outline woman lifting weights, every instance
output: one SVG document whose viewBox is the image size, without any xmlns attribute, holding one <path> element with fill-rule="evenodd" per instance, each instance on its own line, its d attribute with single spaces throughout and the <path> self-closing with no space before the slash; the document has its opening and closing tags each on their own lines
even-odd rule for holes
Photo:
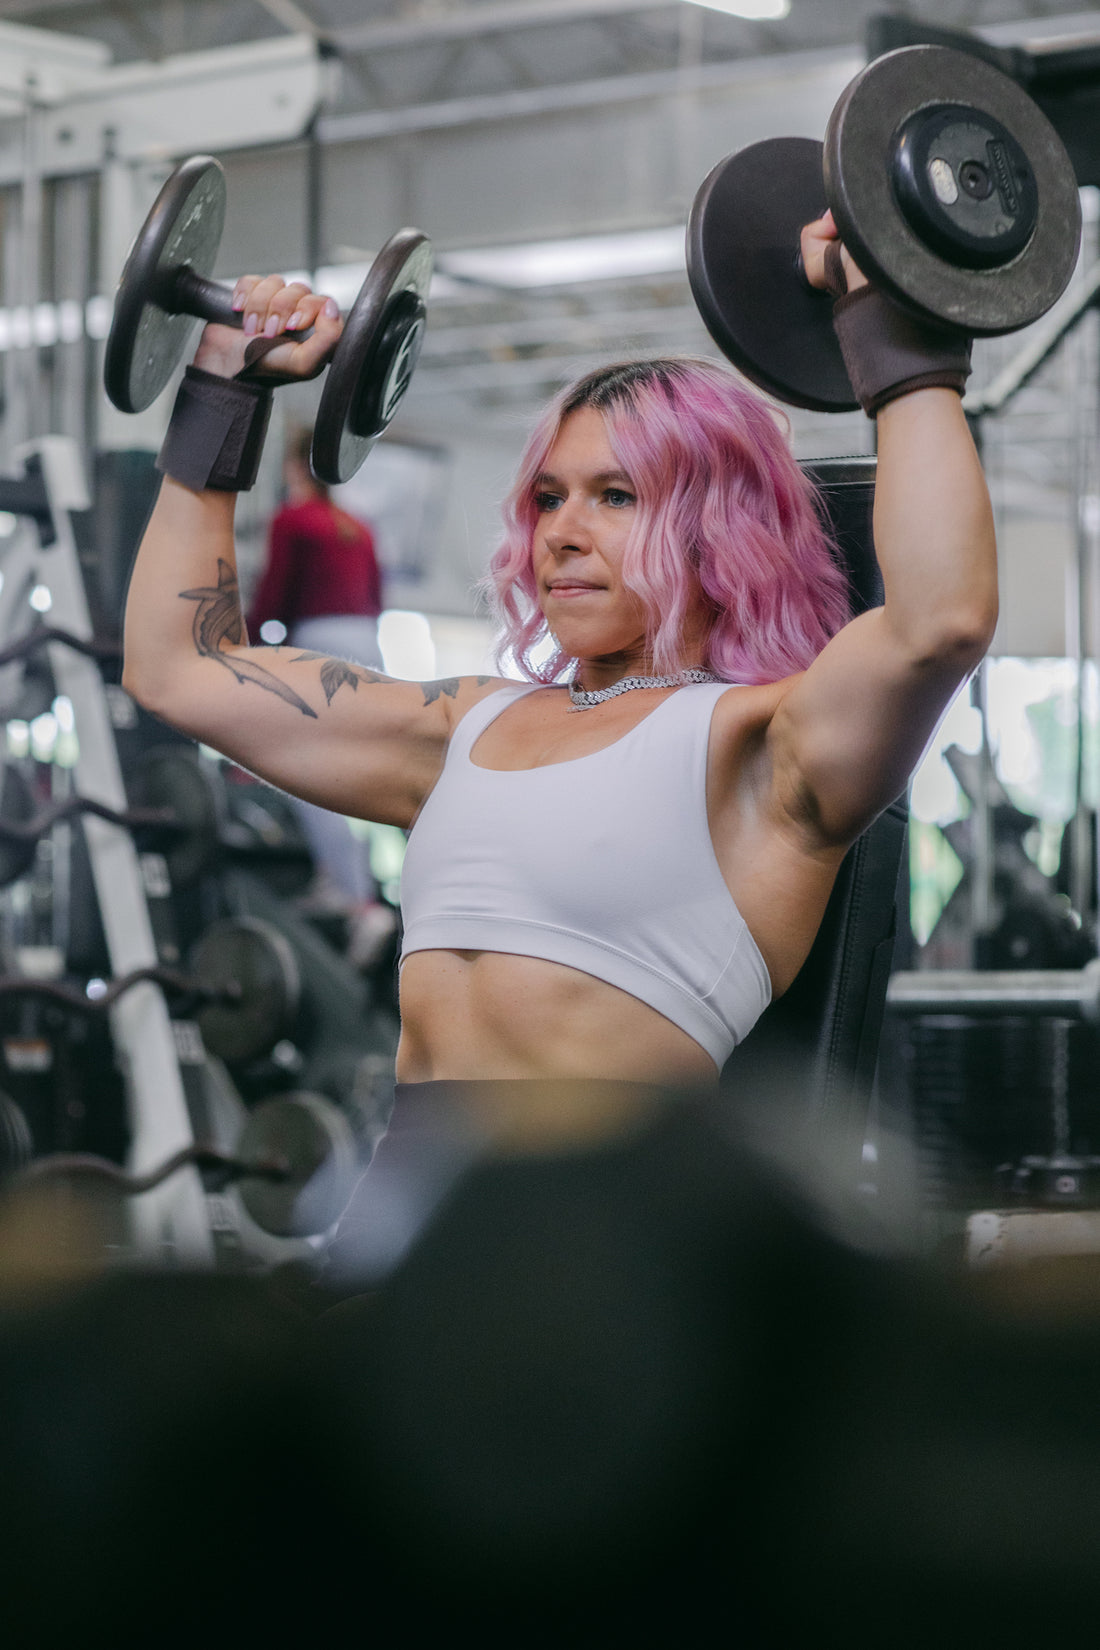
<svg viewBox="0 0 1100 1650">
<path fill-rule="evenodd" d="M 852 620 L 805 481 L 771 409 L 723 368 L 682 358 L 631 363 L 594 372 L 557 399 L 527 444 L 490 574 L 508 641 L 528 680 L 470 677 L 418 685 L 299 650 L 248 645 L 233 562 L 233 490 L 253 460 L 264 371 L 306 378 L 320 370 L 341 331 L 334 302 L 276 277 L 242 279 L 234 293 L 245 331 L 207 326 L 160 462 L 167 475 L 136 561 L 126 613 L 124 686 L 148 709 L 288 792 L 342 813 L 412 829 L 404 879 L 399 1086 L 467 1083 L 506 1134 L 587 1128 L 596 1084 L 611 1115 L 636 1085 L 712 1086 L 727 1055 L 805 960 L 846 848 L 903 788 L 947 702 L 989 645 L 998 606 L 989 494 L 959 402 L 969 363 L 960 344 L 905 317 L 863 280 L 826 216 L 802 232 L 809 280 L 839 295 L 835 320 L 854 386 L 879 425 L 875 533 L 886 603 Z M 254 338 L 274 344 L 247 385 L 234 379 Z M 557 651 L 541 671 L 529 659 L 548 631 Z M 281 333 L 313 327 L 306 341 L 277 343 Z"/>
</svg>

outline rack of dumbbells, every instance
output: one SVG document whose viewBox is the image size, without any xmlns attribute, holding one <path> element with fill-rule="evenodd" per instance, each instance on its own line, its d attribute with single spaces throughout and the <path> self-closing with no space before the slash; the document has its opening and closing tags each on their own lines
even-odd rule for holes
<svg viewBox="0 0 1100 1650">
<path fill-rule="evenodd" d="M 254 784 L 227 785 L 219 765 L 143 713 L 118 686 L 118 645 L 94 635 L 72 518 L 89 505 L 75 445 L 50 436 L 15 453 L 16 474 L 0 477 L 0 507 L 19 524 L 0 553 L 0 704 L 7 720 L 29 721 L 60 698 L 73 707 L 74 761 L 63 767 L 6 752 L 0 777 L 0 1181 L 96 1185 L 111 1208 L 110 1247 L 126 1262 L 254 1270 L 309 1255 L 343 1208 L 389 1117 L 396 1026 L 386 991 L 355 971 L 286 898 L 300 880 L 304 849 L 287 825 L 277 794 Z"/>
</svg>

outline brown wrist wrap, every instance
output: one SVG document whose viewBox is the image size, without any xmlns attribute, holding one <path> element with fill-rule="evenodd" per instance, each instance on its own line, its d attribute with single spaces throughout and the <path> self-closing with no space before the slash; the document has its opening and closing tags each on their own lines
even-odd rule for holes
<svg viewBox="0 0 1100 1650">
<path fill-rule="evenodd" d="M 923 321 L 900 308 L 873 287 L 866 286 L 839 298 L 833 308 L 834 325 L 853 390 L 865 412 L 872 417 L 889 402 L 917 388 L 947 387 L 962 395 L 970 372 L 970 341 L 964 334 Z"/>
<path fill-rule="evenodd" d="M 193 490 L 249 491 L 255 482 L 272 405 L 271 391 L 238 380 L 223 378 L 194 367 L 187 367 L 156 464 L 159 470 Z"/>
</svg>

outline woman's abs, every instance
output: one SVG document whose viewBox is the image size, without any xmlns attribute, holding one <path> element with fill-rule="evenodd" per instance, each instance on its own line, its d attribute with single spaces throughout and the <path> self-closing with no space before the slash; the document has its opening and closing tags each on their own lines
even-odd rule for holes
<svg viewBox="0 0 1100 1650">
<path fill-rule="evenodd" d="M 713 1060 L 691 1036 L 642 1001 L 588 974 L 554 962 L 496 952 L 429 950 L 411 953 L 402 967 L 400 996 L 402 1031 L 397 1060 L 397 1079 L 404 1083 L 449 1080 L 552 1078 L 604 1078 L 630 1082 L 710 1085 L 718 1078 Z"/>
</svg>

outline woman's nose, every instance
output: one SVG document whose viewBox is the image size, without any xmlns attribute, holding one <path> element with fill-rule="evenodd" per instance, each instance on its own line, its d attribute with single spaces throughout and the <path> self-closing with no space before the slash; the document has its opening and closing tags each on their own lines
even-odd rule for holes
<svg viewBox="0 0 1100 1650">
<path fill-rule="evenodd" d="M 584 519 L 583 511 L 578 502 L 565 500 L 547 522 L 546 540 L 549 547 L 556 553 L 572 550 L 586 550 L 590 548 L 590 535 Z"/>
</svg>

